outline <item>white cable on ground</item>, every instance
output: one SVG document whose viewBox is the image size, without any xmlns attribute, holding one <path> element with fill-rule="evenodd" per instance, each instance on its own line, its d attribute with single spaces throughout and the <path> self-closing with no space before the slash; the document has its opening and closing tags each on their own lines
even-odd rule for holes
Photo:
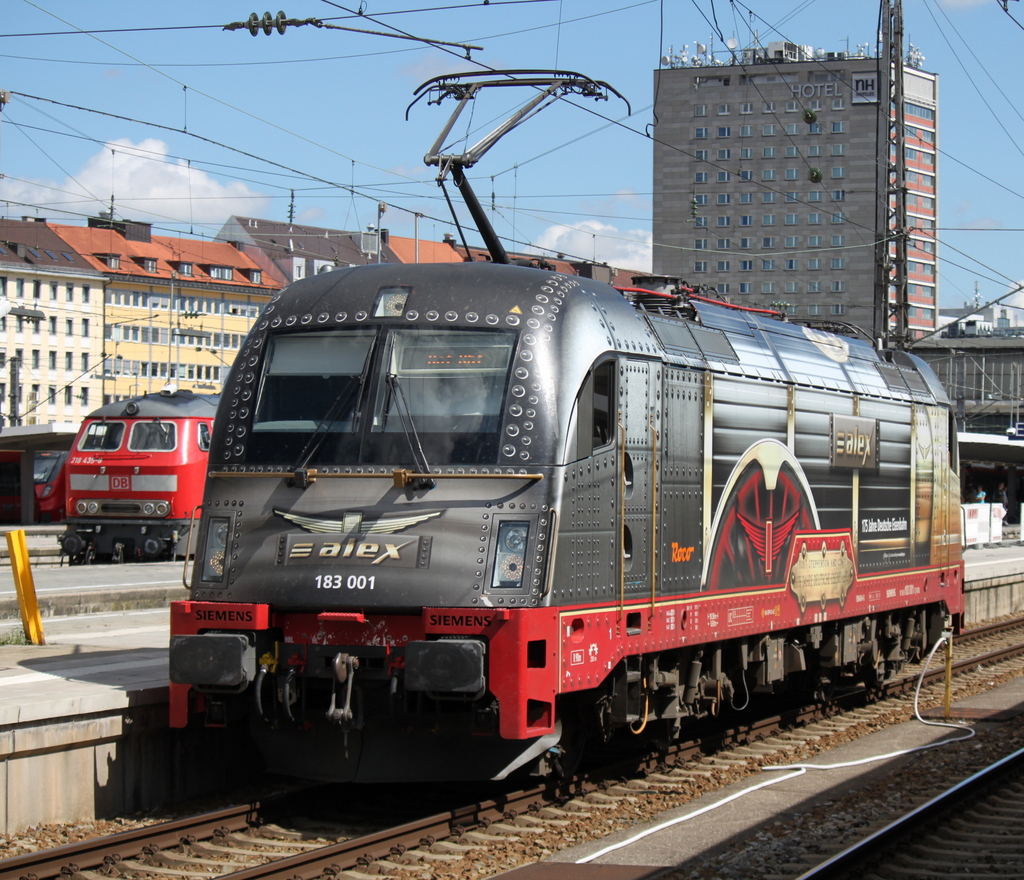
<svg viewBox="0 0 1024 880">
<path fill-rule="evenodd" d="M 607 854 L 628 846 L 648 836 L 715 810 L 746 795 L 785 781 L 799 777 L 812 770 L 827 770 L 848 768 L 906 755 L 969 739 L 975 735 L 975 731 L 962 725 L 944 722 L 925 721 L 919 713 L 918 702 L 924 676 L 937 649 L 947 641 L 948 636 L 943 634 L 932 649 L 920 674 L 915 692 L 914 711 L 916 719 L 925 725 L 944 727 L 960 731 L 963 735 L 908 749 L 837 764 L 811 764 L 769 765 L 759 768 L 764 771 L 793 771 L 774 779 L 746 788 L 710 805 L 643 830 L 625 840 L 607 846 L 589 855 L 576 860 L 576 864 L 589 863 Z"/>
</svg>

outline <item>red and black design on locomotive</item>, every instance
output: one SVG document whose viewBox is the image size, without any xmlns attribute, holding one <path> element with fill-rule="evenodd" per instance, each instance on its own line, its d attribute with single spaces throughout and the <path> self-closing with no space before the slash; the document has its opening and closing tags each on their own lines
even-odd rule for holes
<svg viewBox="0 0 1024 880">
<path fill-rule="evenodd" d="M 95 410 L 84 420 L 65 465 L 67 485 L 67 529 L 60 539 L 61 547 L 73 564 L 97 561 L 148 561 L 185 555 L 192 520 L 201 506 L 218 395 L 201 395 L 169 386 L 161 391 L 118 401 Z"/>
<path fill-rule="evenodd" d="M 273 770 L 338 780 L 499 778 L 519 768 L 558 773 L 575 760 L 582 741 L 635 731 L 667 738 L 698 718 L 744 703 L 749 692 L 824 691 L 843 675 L 875 683 L 927 648 L 949 622 L 958 627 L 963 607 L 955 444 L 948 401 L 936 378 L 918 358 L 774 319 L 676 295 L 644 294 L 534 268 L 468 263 L 347 268 L 295 283 L 273 298 L 236 359 L 218 411 L 190 599 L 172 605 L 171 723 L 247 724 Z"/>
</svg>

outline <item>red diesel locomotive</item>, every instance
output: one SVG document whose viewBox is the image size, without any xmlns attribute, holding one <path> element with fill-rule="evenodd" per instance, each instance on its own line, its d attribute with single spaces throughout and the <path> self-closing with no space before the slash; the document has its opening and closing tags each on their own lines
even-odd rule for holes
<svg viewBox="0 0 1024 880">
<path fill-rule="evenodd" d="M 150 561 L 184 555 L 193 520 L 201 503 L 218 395 L 200 395 L 169 387 L 161 391 L 115 402 L 97 409 L 85 419 L 65 463 L 67 487 L 67 528 L 59 541 L 73 565 L 95 561 Z"/>
</svg>

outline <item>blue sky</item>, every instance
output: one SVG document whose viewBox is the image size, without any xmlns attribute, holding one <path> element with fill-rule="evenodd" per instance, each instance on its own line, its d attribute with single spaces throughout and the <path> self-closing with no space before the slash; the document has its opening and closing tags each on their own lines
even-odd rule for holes
<svg viewBox="0 0 1024 880">
<path fill-rule="evenodd" d="M 287 220 L 293 189 L 296 222 L 355 230 L 377 222 L 379 202 L 387 205 L 381 224 L 397 235 L 412 236 L 417 212 L 421 237 L 437 239 L 454 230 L 433 170 L 421 161 L 455 106 L 416 104 L 404 118 L 417 86 L 439 74 L 493 68 L 570 69 L 607 82 L 629 100 L 633 113 L 619 100 L 559 102 L 504 138 L 469 174 L 504 241 L 547 246 L 571 255 L 646 269 L 650 253 L 652 73 L 662 55 L 701 43 L 725 51 L 721 37 L 735 37 L 741 46 L 783 38 L 832 51 L 875 45 L 879 5 L 845 0 L 757 1 L 625 0 L 365 0 L 344 2 L 286 0 L 288 17 L 480 46 L 470 54 L 382 36 L 307 26 L 265 36 L 221 29 L 266 8 L 221 0 L 156 3 L 133 0 L 5 0 L 0 50 L 0 87 L 13 93 L 0 118 L 0 206 L 9 217 L 38 216 L 67 222 L 113 205 L 117 217 L 150 220 L 164 234 L 214 235 L 230 213 Z M 1024 276 L 1021 260 L 1024 122 L 1019 61 L 1024 44 L 1024 10 L 1013 0 L 1007 15 L 998 0 L 905 0 L 906 42 L 922 50 L 925 69 L 940 74 L 940 290 L 945 305 L 961 305 L 979 287 L 983 301 L 997 297 Z M 475 142 L 526 96 L 502 88 L 482 97 L 454 132 Z"/>
</svg>

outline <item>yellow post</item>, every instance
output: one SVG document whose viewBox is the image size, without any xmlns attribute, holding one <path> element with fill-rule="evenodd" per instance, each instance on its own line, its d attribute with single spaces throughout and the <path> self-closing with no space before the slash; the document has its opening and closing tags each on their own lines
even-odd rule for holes
<svg viewBox="0 0 1024 880">
<path fill-rule="evenodd" d="M 944 705 L 944 717 L 947 722 L 950 720 L 951 700 L 951 690 L 952 668 L 953 655 L 952 634 L 951 629 L 945 632 L 946 639 L 945 652 L 945 682 Z"/>
<path fill-rule="evenodd" d="M 25 634 L 32 644 L 39 645 L 45 644 L 41 619 L 31 572 L 24 530 L 14 530 L 6 533 L 12 572 L 18 597 L 20 613 Z"/>
</svg>

